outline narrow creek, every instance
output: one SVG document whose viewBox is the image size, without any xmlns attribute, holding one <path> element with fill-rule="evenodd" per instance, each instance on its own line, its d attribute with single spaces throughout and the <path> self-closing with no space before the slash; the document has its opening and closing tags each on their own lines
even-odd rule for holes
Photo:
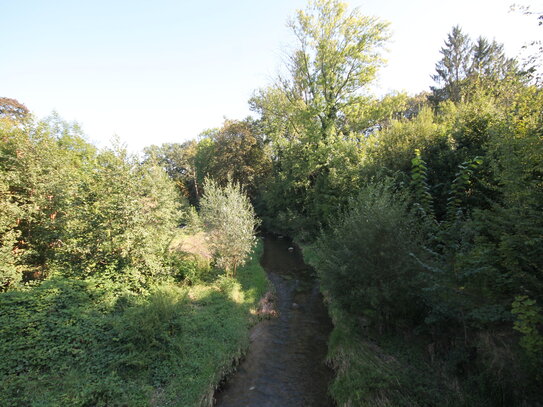
<svg viewBox="0 0 543 407">
<path fill-rule="evenodd" d="M 327 342 L 332 326 L 315 278 L 310 267 L 305 264 L 300 249 L 289 240 L 266 235 L 264 242 L 264 252 L 261 263 L 275 288 L 277 317 L 260 322 L 251 330 L 251 343 L 247 354 L 235 374 L 231 376 L 216 396 L 216 406 L 221 407 L 330 407 L 334 404 L 327 395 L 327 389 L 333 373 L 324 364 L 327 348 Z"/>
</svg>

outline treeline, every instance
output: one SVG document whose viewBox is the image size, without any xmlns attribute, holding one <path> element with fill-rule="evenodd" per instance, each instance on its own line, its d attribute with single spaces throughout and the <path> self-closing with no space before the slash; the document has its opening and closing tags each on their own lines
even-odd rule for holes
<svg viewBox="0 0 543 407">
<path fill-rule="evenodd" d="M 285 70 L 274 86 L 256 91 L 250 102 L 259 119 L 227 120 L 222 128 L 205 132 L 195 141 L 148 148 L 146 152 L 164 166 L 188 198 L 197 205 L 203 178 L 210 175 L 223 184 L 232 178 L 246 187 L 266 229 L 315 243 L 314 260 L 337 327 L 331 342 L 330 361 L 339 368 L 332 392 L 340 405 L 531 405 L 542 398 L 543 324 L 543 95 L 538 68 L 506 56 L 502 45 L 482 37 L 473 40 L 458 27 L 453 27 L 441 50 L 442 59 L 436 63 L 435 87 L 412 98 L 400 92 L 376 99 L 366 91 L 383 62 L 382 49 L 388 37 L 387 24 L 365 16 L 337 1 L 314 1 L 289 24 L 297 40 Z M 380 353 L 368 350 L 377 345 L 405 364 L 391 369 L 377 356 L 373 367 L 360 361 Z"/>
<path fill-rule="evenodd" d="M 168 176 L 157 164 L 150 161 L 142 163 L 119 146 L 99 151 L 92 145 L 85 141 L 77 125 L 65 123 L 56 115 L 46 120 L 35 123 L 30 117 L 14 120 L 6 117 L 0 121 L 2 142 L 0 146 L 0 195 L 2 210 L 0 220 L 2 240 L 0 286 L 5 290 L 23 280 L 36 280 L 57 272 L 63 275 L 81 277 L 103 274 L 109 274 L 134 286 L 148 286 L 148 279 L 176 273 L 173 269 L 164 265 L 170 264 L 168 246 L 188 204 L 182 200 Z"/>
</svg>

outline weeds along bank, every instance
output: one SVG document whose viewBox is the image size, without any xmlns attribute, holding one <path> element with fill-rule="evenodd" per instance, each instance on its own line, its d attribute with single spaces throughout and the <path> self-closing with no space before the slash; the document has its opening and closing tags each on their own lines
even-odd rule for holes
<svg viewBox="0 0 543 407">
<path fill-rule="evenodd" d="M 477 270 L 460 268 L 473 253 L 459 251 L 457 247 L 443 246 L 443 242 L 451 243 L 459 231 L 452 224 L 431 222 L 426 225 L 427 213 L 421 213 L 421 206 L 409 204 L 408 196 L 397 189 L 389 182 L 381 181 L 363 187 L 357 197 L 351 200 L 349 207 L 313 244 L 305 247 L 306 260 L 316 268 L 334 326 L 329 342 L 328 361 L 337 373 L 329 391 L 339 406 L 538 406 L 541 399 L 541 365 L 537 303 L 528 299 L 498 291 L 498 281 L 493 285 L 472 276 Z M 482 267 L 488 267 L 487 259 L 478 256 L 470 259 Z M 449 264 L 454 254 L 458 263 Z M 414 166 L 420 165 L 415 158 Z"/>
<path fill-rule="evenodd" d="M 457 378 L 451 365 L 455 361 L 429 360 L 426 340 L 409 334 L 406 336 L 380 332 L 369 319 L 361 315 L 354 315 L 344 310 L 324 285 L 322 289 L 334 327 L 329 339 L 327 361 L 336 374 L 328 391 L 339 407 L 356 406 L 362 407 L 421 406 L 493 406 L 493 401 L 478 393 L 471 393 L 471 389 L 466 389 Z M 312 245 L 304 245 L 304 256 L 307 262 L 317 268 L 319 275 L 317 249 Z"/>
<path fill-rule="evenodd" d="M 248 328 L 256 320 L 255 311 L 259 300 L 268 287 L 265 275 L 259 264 L 262 248 L 260 244 L 248 263 L 237 271 L 238 280 L 220 276 L 207 283 L 198 283 L 188 286 L 173 282 L 154 285 L 144 293 L 136 294 L 123 285 L 107 279 L 91 278 L 84 281 L 59 277 L 50 279 L 36 286 L 0 294 L 0 405 L 93 406 L 146 406 L 151 405 L 194 406 L 210 406 L 215 388 L 223 376 L 231 370 L 234 362 L 242 355 L 248 344 Z"/>
</svg>

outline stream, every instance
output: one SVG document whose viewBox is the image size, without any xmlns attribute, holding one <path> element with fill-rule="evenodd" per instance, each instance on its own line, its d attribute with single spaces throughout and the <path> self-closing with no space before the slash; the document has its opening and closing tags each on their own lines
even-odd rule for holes
<svg viewBox="0 0 543 407">
<path fill-rule="evenodd" d="M 281 239 L 271 235 L 266 235 L 264 241 L 264 253 L 260 261 L 276 291 L 275 309 L 278 313 L 278 317 L 264 320 L 253 327 L 250 334 L 251 342 L 248 352 L 235 373 L 227 381 L 216 395 L 216 407 L 330 407 L 334 404 L 326 394 L 333 373 L 324 363 L 327 350 L 327 340 L 332 329 L 331 323 L 312 269 L 304 263 L 300 249 L 288 239 Z"/>
</svg>

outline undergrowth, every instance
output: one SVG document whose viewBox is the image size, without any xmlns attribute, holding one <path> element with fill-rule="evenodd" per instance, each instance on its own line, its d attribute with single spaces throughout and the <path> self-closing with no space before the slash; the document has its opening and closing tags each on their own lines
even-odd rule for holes
<svg viewBox="0 0 543 407">
<path fill-rule="evenodd" d="M 221 277 L 211 283 L 199 283 L 189 286 L 173 282 L 157 285 L 144 294 L 134 295 L 120 284 L 102 279 L 79 280 L 56 277 L 32 287 L 0 294 L 0 406 L 211 406 L 214 391 L 221 378 L 231 370 L 233 361 L 240 358 L 248 345 L 247 330 L 254 321 L 254 310 L 268 286 L 266 276 L 259 264 L 262 248 L 260 243 L 250 261 L 238 271 L 238 280 Z"/>
<path fill-rule="evenodd" d="M 394 335 L 378 334 L 368 327 L 366 320 L 352 316 L 340 309 L 329 293 L 323 292 L 334 326 L 329 342 L 327 361 L 334 368 L 335 376 L 329 390 L 338 407 L 390 407 L 441 406 L 491 406 L 491 402 L 470 391 L 447 371 L 446 363 L 439 361 L 430 361 L 425 353 L 424 341 L 417 342 L 415 337 L 405 340 Z M 317 254 L 313 246 L 308 245 L 304 247 L 304 259 L 309 264 L 316 265 Z"/>
</svg>

